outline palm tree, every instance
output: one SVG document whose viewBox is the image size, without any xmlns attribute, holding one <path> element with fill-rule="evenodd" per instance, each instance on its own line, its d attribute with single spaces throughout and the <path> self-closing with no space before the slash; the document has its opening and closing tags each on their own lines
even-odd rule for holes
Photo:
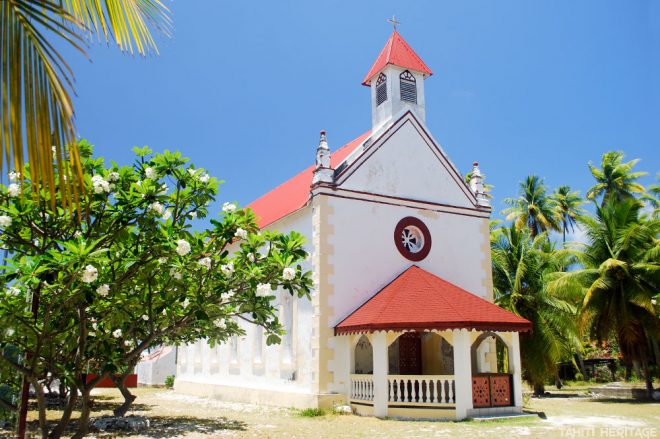
<svg viewBox="0 0 660 439">
<path fill-rule="evenodd" d="M 555 250 L 544 232 L 532 239 L 530 230 L 513 226 L 502 228 L 491 234 L 491 249 L 495 300 L 498 305 L 533 322 L 532 334 L 521 337 L 521 359 L 526 381 L 533 386 L 535 394 L 544 394 L 544 382 L 557 375 L 557 363 L 565 352 L 572 352 L 579 342 L 575 321 L 575 307 L 565 300 L 549 293 L 545 288 L 546 278 L 556 272 L 561 271 L 571 263 L 570 253 L 565 250 Z"/>
<path fill-rule="evenodd" d="M 582 331 L 599 340 L 606 340 L 611 336 L 615 337 L 626 360 L 642 366 L 646 379 L 647 389 L 650 397 L 653 389 L 648 360 L 650 355 L 649 341 L 660 337 L 660 323 L 652 299 L 660 289 L 660 220 L 641 216 L 642 203 L 638 200 L 630 198 L 618 201 L 612 196 L 604 206 L 598 207 L 595 218 L 585 216 L 578 219 L 586 233 L 588 242 L 577 247 L 575 254 L 584 268 L 562 274 L 549 283 L 549 289 L 556 293 L 565 293 L 583 296 L 580 306 L 578 324 Z"/>
<path fill-rule="evenodd" d="M 526 226 L 531 232 L 530 238 L 534 238 L 544 232 L 552 230 L 559 231 L 559 219 L 555 210 L 553 200 L 548 197 L 546 193 L 547 191 L 542 179 L 535 175 L 527 176 L 525 181 L 519 183 L 519 198 L 507 198 L 503 201 L 511 207 L 503 211 L 507 220 L 513 220 L 516 227 L 520 229 Z"/>
<path fill-rule="evenodd" d="M 560 219 L 563 240 L 564 244 L 566 240 L 566 234 L 569 228 L 573 232 L 578 218 L 586 213 L 586 211 L 580 207 L 583 203 L 582 199 L 579 195 L 577 191 L 572 192 L 569 186 L 564 185 L 555 190 L 550 196 L 550 197 L 554 203 L 555 213 Z"/>
<path fill-rule="evenodd" d="M 0 152 L 0 172 L 23 169 L 25 149 L 31 166 L 36 195 L 42 187 L 54 203 L 54 190 L 62 191 L 63 208 L 79 198 L 82 178 L 74 122 L 74 111 L 69 92 L 72 91 L 73 72 L 56 47 L 66 44 L 85 54 L 86 41 L 96 34 L 108 41 L 113 40 L 121 50 L 143 55 L 156 48 L 149 27 L 157 27 L 167 33 L 170 25 L 168 12 L 160 0 L 2 0 L 0 4 L 0 136 L 2 148 Z M 60 169 L 59 180 L 55 181 L 55 165 Z"/>
<path fill-rule="evenodd" d="M 638 158 L 625 163 L 622 162 L 624 157 L 623 152 L 617 151 L 611 151 L 602 155 L 601 162 L 601 168 L 599 169 L 589 163 L 589 168 L 597 183 L 589 189 L 587 193 L 587 199 L 594 200 L 603 194 L 603 197 L 601 205 L 605 205 L 611 197 L 619 201 L 627 198 L 632 198 L 635 193 L 643 193 L 645 187 L 634 181 L 648 173 L 644 172 L 632 172 L 633 167 L 639 162 Z"/>
</svg>

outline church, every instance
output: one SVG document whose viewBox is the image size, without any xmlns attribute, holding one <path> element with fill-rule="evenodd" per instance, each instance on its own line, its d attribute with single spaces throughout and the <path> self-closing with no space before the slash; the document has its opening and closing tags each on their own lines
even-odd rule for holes
<svg viewBox="0 0 660 439">
<path fill-rule="evenodd" d="M 424 86 L 432 72 L 395 29 L 361 83 L 371 90 L 372 129 L 332 151 L 322 130 L 317 148 L 309 148 L 310 163 L 315 155 L 316 163 L 248 205 L 256 213 L 261 228 L 288 232 L 294 230 L 306 236 L 310 257 L 304 268 L 313 272 L 314 290 L 311 299 L 293 297 L 281 290 L 275 303 L 286 332 L 280 345 L 266 346 L 261 328 L 245 323 L 246 335 L 211 349 L 204 340 L 178 349 L 175 391 L 233 401 L 301 408 L 326 408 L 349 405 L 355 414 L 420 419 L 461 419 L 492 414 L 517 413 L 523 409 L 519 333 L 532 330 L 530 322 L 493 304 L 489 232 L 491 209 L 476 161 L 468 184 L 426 127 Z"/>
</svg>

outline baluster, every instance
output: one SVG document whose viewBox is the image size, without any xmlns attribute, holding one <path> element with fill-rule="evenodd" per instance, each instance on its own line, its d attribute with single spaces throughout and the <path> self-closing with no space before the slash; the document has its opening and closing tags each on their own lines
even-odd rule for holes
<svg viewBox="0 0 660 439">
<path fill-rule="evenodd" d="M 432 403 L 438 403 L 438 382 L 440 382 L 440 380 L 433 380 L 432 383 L 433 394 Z"/>
<path fill-rule="evenodd" d="M 445 403 L 446 396 L 445 389 L 445 384 L 446 380 L 438 380 L 439 394 L 438 402 L 441 403 Z"/>
<path fill-rule="evenodd" d="M 351 394 L 351 399 L 355 399 L 355 380 L 353 379 L 351 379 L 351 389 L 350 396 Z"/>
<path fill-rule="evenodd" d="M 414 395 L 412 402 L 419 402 L 419 401 L 421 397 L 421 389 L 420 380 L 416 379 L 411 380 L 413 383 L 412 388 Z"/>
<path fill-rule="evenodd" d="M 425 381 L 426 387 L 426 397 L 424 402 L 428 403 L 431 402 L 430 384 L 432 381 L 433 380 L 429 379 Z"/>
<path fill-rule="evenodd" d="M 388 401 L 392 401 L 393 396 L 392 381 L 388 379 L 387 384 L 388 382 Z"/>
<path fill-rule="evenodd" d="M 373 388 L 373 380 L 369 380 L 369 391 L 368 400 L 373 400 L 374 389 Z"/>
<path fill-rule="evenodd" d="M 364 391 L 364 380 L 360 379 L 359 382 L 358 399 L 363 399 Z"/>
<path fill-rule="evenodd" d="M 403 387 L 403 402 L 408 402 L 408 395 L 409 397 L 408 387 L 409 379 L 406 379 L 402 380 L 404 384 Z"/>
<path fill-rule="evenodd" d="M 454 402 L 455 404 L 456 398 L 456 394 L 455 381 L 453 380 L 452 379 L 450 384 L 452 393 L 451 402 Z"/>
</svg>

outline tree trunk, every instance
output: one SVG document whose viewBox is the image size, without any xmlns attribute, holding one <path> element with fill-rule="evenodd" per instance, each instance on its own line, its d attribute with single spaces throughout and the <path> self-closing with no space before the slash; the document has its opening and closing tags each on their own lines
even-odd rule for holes
<svg viewBox="0 0 660 439">
<path fill-rule="evenodd" d="M 639 360 L 632 360 L 633 369 L 634 369 L 637 379 L 640 379 L 642 376 L 642 374 Z"/>
<path fill-rule="evenodd" d="M 68 401 L 64 409 L 64 411 L 58 423 L 49 436 L 50 439 L 56 439 L 61 437 L 69 423 L 78 398 L 78 392 L 74 385 L 68 393 L 69 395 Z M 61 385 L 61 391 L 63 386 Z"/>
<path fill-rule="evenodd" d="M 555 376 L 555 385 L 557 389 L 561 389 L 563 387 L 563 383 L 560 377 L 558 372 Z"/>
<path fill-rule="evenodd" d="M 584 358 L 583 358 L 579 348 L 576 349 L 576 354 L 578 361 L 580 372 L 583 376 L 583 380 L 588 380 L 588 378 L 584 362 Z"/>
<path fill-rule="evenodd" d="M 41 430 L 41 434 L 43 439 L 47 439 L 49 433 L 46 415 L 46 404 L 44 391 L 41 385 L 36 378 L 30 381 L 33 387 L 34 387 L 37 398 L 39 418 L 39 426 Z"/>
<path fill-rule="evenodd" d="M 655 357 L 656 370 L 658 374 L 658 378 L 660 379 L 660 343 L 658 339 L 654 339 L 652 340 L 653 350 Z"/>
<path fill-rule="evenodd" d="M 534 387 L 533 385 L 534 391 L 534 395 L 537 396 L 543 396 L 545 393 L 545 387 L 544 383 L 540 382 L 541 383 L 534 383 Z"/>
<path fill-rule="evenodd" d="M 72 437 L 72 439 L 80 439 L 84 437 L 87 433 L 89 428 L 89 423 L 92 403 L 90 399 L 90 394 L 91 390 L 85 385 L 81 390 L 81 412 L 80 417 L 78 421 L 78 427 L 76 433 Z"/>
<path fill-rule="evenodd" d="M 644 368 L 645 381 L 647 394 L 647 398 L 650 400 L 654 399 L 653 398 L 653 379 L 649 366 L 648 361 L 646 361 L 645 360 L 643 370 Z"/>
<path fill-rule="evenodd" d="M 113 412 L 115 416 L 124 417 L 132 405 L 136 398 L 136 396 L 130 393 L 128 389 L 125 384 L 125 379 L 129 373 L 126 373 L 116 377 L 113 374 L 112 379 L 124 398 L 124 403 L 120 407 L 116 408 Z"/>
</svg>

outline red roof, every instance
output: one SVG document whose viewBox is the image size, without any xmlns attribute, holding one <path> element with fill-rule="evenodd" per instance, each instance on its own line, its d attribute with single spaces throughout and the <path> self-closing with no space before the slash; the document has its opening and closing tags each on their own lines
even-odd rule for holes
<svg viewBox="0 0 660 439">
<path fill-rule="evenodd" d="M 429 76 L 433 74 L 431 71 L 421 59 L 407 43 L 395 29 L 361 84 L 368 86 L 373 76 L 387 65 L 390 64 L 408 69 L 417 71 Z"/>
<path fill-rule="evenodd" d="M 262 228 L 286 216 L 303 207 L 309 199 L 311 182 L 313 176 L 314 164 L 279 186 L 252 202 L 246 207 L 253 210 L 257 217 L 259 227 Z M 370 135 L 370 130 L 337 150 L 331 154 L 331 165 L 334 169 L 342 162 Z"/>
<path fill-rule="evenodd" d="M 411 266 L 335 327 L 336 335 L 359 332 L 370 332 L 378 330 L 429 330 L 466 329 L 504 331 L 530 331 L 533 325 L 527 320 L 434 275 L 416 266 Z"/>
</svg>

